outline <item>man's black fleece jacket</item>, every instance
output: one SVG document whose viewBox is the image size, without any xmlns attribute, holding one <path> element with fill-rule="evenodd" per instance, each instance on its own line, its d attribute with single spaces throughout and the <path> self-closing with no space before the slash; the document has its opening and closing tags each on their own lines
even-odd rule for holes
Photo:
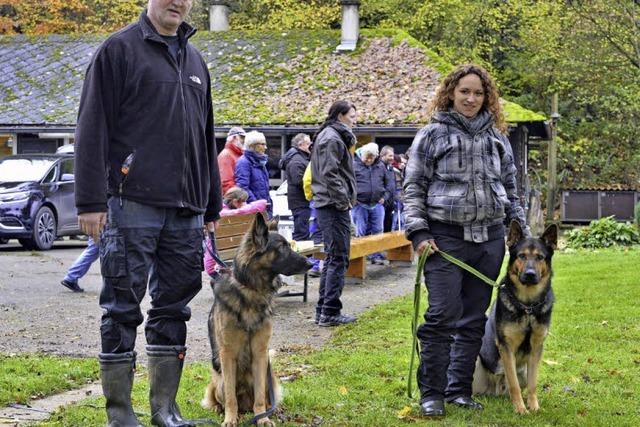
<svg viewBox="0 0 640 427">
<path fill-rule="evenodd" d="M 97 50 L 87 70 L 80 103 L 76 133 L 76 202 L 78 213 L 107 211 L 107 197 L 120 197 L 153 206 L 185 208 L 196 213 L 203 213 L 205 221 L 217 220 L 222 206 L 220 180 L 217 161 L 209 71 L 201 56 L 187 40 L 196 31 L 184 22 L 178 30 L 180 46 L 177 62 L 170 53 L 166 43 L 143 12 L 137 22 L 110 36 Z M 128 156 L 131 161 L 126 175 L 122 166 Z"/>
</svg>

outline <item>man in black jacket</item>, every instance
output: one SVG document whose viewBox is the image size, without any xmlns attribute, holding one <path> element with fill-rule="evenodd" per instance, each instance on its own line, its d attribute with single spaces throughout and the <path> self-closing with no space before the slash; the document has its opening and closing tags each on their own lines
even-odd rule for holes
<svg viewBox="0 0 640 427">
<path fill-rule="evenodd" d="M 187 41 L 196 31 L 183 20 L 192 7 L 192 0 L 149 0 L 147 11 L 141 14 L 139 21 L 110 36 L 97 50 L 88 68 L 81 97 L 76 134 L 76 203 L 82 230 L 100 243 L 101 269 L 104 281 L 99 301 L 102 309 L 101 334 L 102 350 L 99 356 L 109 426 L 140 426 L 131 405 L 131 393 L 136 354 L 134 350 L 137 327 L 144 321 L 140 305 L 148 285 L 152 308 L 148 312 L 145 330 L 147 346 L 152 424 L 162 426 L 193 426 L 192 422 L 183 419 L 175 402 L 186 349 L 186 323 L 192 315 L 187 305 L 201 288 L 203 223 L 212 231 L 221 211 L 221 192 L 214 133 L 209 71 L 200 54 Z"/>
<path fill-rule="evenodd" d="M 392 230 L 393 216 L 395 209 L 396 211 L 397 201 L 395 175 L 392 164 L 394 159 L 394 151 L 393 147 L 386 145 L 381 148 L 380 153 L 380 160 L 385 166 L 387 175 L 386 180 L 389 184 L 389 188 L 391 191 L 392 197 L 385 200 L 384 209 L 383 232 L 389 232 Z"/>
<path fill-rule="evenodd" d="M 292 140 L 292 146 L 281 160 L 279 165 L 285 172 L 285 178 L 287 181 L 287 194 L 288 208 L 292 212 L 294 227 L 292 237 L 294 241 L 309 240 L 311 237 L 310 228 L 311 208 L 310 203 L 305 196 L 303 186 L 303 177 L 310 160 L 310 155 L 311 139 L 307 134 L 299 133 Z M 320 260 L 309 256 L 309 261 L 313 263 L 313 268 L 307 273 L 313 277 L 320 277 Z M 318 243 L 322 242 L 320 237 Z"/>
<path fill-rule="evenodd" d="M 294 221 L 293 240 L 308 240 L 310 236 L 309 229 L 310 208 L 309 203 L 305 197 L 303 187 L 303 176 L 310 159 L 310 151 L 311 141 L 309 136 L 303 133 L 298 133 L 292 140 L 292 146 L 287 152 L 280 162 L 280 168 L 285 170 L 285 177 L 287 181 L 287 195 L 288 207 L 292 213 Z"/>
</svg>

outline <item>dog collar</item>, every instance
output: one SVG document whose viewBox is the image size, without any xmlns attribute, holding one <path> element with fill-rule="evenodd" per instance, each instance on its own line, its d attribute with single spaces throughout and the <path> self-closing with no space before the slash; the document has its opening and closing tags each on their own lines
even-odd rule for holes
<svg viewBox="0 0 640 427">
<path fill-rule="evenodd" d="M 533 304 L 529 305 L 523 303 L 518 299 L 515 296 L 507 286 L 503 285 L 501 286 L 507 295 L 509 302 L 529 315 L 533 314 L 536 309 L 546 304 L 550 294 L 550 287 L 548 287 L 544 298 L 540 301 Z"/>
</svg>

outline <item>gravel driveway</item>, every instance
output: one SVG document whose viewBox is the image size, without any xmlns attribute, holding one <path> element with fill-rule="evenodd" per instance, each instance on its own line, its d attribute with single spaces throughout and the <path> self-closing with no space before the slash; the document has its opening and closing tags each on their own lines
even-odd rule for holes
<svg viewBox="0 0 640 427">
<path fill-rule="evenodd" d="M 60 281 L 71 264 L 84 248 L 84 242 L 72 240 L 57 241 L 52 250 L 44 252 L 25 251 L 14 241 L 0 246 L 0 353 L 40 352 L 83 357 L 95 357 L 99 351 L 99 326 L 101 313 L 98 302 L 101 281 L 98 261 L 94 264 L 87 275 L 79 282 L 85 293 L 73 293 L 60 285 Z M 314 309 L 317 298 L 318 278 L 310 278 L 309 301 L 303 304 L 301 297 L 277 298 L 275 312 L 275 325 L 271 348 L 278 350 L 292 350 L 299 346 L 319 347 L 330 336 L 331 328 L 320 328 L 313 323 Z M 357 314 L 381 302 L 411 292 L 416 270 L 408 263 L 397 262 L 389 266 L 368 266 L 369 279 L 362 281 L 348 278 L 343 294 L 345 312 Z M 190 360 L 209 360 L 210 354 L 207 333 L 206 319 L 212 303 L 212 294 L 208 284 L 207 276 L 203 274 L 203 289 L 191 303 L 192 317 L 188 324 L 188 355 Z M 145 342 L 142 325 L 139 329 L 137 350 L 141 358 L 145 358 L 143 348 Z M 295 292 L 301 289 L 301 277 L 296 284 L 284 287 Z M 143 302 L 144 312 L 149 308 L 149 300 L 147 296 Z"/>
</svg>

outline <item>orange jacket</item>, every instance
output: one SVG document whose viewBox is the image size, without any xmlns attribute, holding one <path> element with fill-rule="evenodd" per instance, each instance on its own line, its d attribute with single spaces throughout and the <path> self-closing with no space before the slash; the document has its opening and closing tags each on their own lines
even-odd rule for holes
<svg viewBox="0 0 640 427">
<path fill-rule="evenodd" d="M 234 186 L 235 186 L 235 179 L 234 174 L 237 161 L 243 154 L 242 150 L 231 142 L 226 142 L 225 147 L 220 153 L 217 158 L 218 162 L 220 177 L 221 178 L 222 194 L 225 194 L 227 190 Z"/>
</svg>

